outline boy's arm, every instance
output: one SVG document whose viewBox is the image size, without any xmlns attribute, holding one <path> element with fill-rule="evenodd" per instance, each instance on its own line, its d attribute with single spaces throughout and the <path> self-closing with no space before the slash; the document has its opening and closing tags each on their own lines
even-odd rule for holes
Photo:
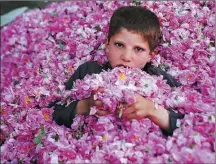
<svg viewBox="0 0 216 164">
<path fill-rule="evenodd" d="M 167 136 L 172 135 L 174 130 L 177 128 L 177 120 L 180 119 L 181 119 L 185 116 L 179 113 L 176 113 L 172 110 L 163 108 L 162 106 L 158 106 L 158 109 L 156 109 L 154 108 L 150 113 L 148 117 L 149 119 L 161 128 L 163 134 Z"/>
<path fill-rule="evenodd" d="M 80 101 L 73 101 L 75 102 L 71 102 L 68 106 L 65 107 L 64 105 L 60 105 L 56 104 L 54 108 L 54 111 L 52 115 L 53 120 L 59 125 L 64 125 L 69 128 L 70 128 L 73 121 L 73 117 L 74 118 L 76 114 L 76 109 L 75 111 L 78 102 Z"/>
<path fill-rule="evenodd" d="M 170 127 L 169 122 L 169 114 L 168 110 L 167 110 L 161 106 L 158 106 L 158 109 L 155 109 L 155 107 L 152 108 L 152 111 L 151 109 L 147 117 L 154 123 L 160 127 L 162 129 L 166 131 L 168 131 Z"/>
<path fill-rule="evenodd" d="M 156 108 L 154 102 L 149 99 L 145 98 L 144 97 L 140 95 L 136 95 L 136 102 L 130 105 L 126 105 L 126 107 L 123 113 L 123 115 L 125 118 L 129 120 L 134 119 L 148 118 L 157 125 L 161 128 L 167 131 L 169 128 L 169 113 L 166 109 L 161 106 L 158 106 L 156 110 Z"/>
<path fill-rule="evenodd" d="M 142 95 L 137 95 L 136 97 L 136 101 L 135 103 L 130 105 L 126 105 L 126 109 L 124 110 L 123 115 L 126 119 L 130 120 L 133 119 L 148 118 L 162 129 L 163 134 L 167 136 L 170 135 L 172 135 L 173 131 L 177 128 L 176 123 L 177 123 L 177 119 L 180 119 L 184 117 L 179 113 L 176 113 L 172 111 L 170 111 L 160 106 L 156 109 L 154 102 L 141 96 Z"/>
<path fill-rule="evenodd" d="M 68 106 L 55 104 L 61 100 L 59 100 L 52 103 L 51 102 L 49 107 L 55 106 L 54 109 L 53 116 L 53 120 L 57 122 L 56 123 L 60 125 L 64 125 L 69 128 L 70 128 L 73 121 L 73 119 L 77 113 L 79 114 L 83 114 L 87 108 L 84 108 L 85 104 L 86 104 L 85 100 L 71 102 Z M 82 79 L 88 74 L 99 73 L 102 71 L 102 67 L 98 64 L 95 62 L 87 62 L 78 67 L 78 68 L 76 71 L 65 84 L 66 88 L 66 90 L 72 89 L 74 81 L 78 79 Z"/>
<path fill-rule="evenodd" d="M 75 101 L 71 102 L 68 106 L 65 106 L 65 104 L 56 104 L 62 100 L 56 100 L 56 101 L 49 104 L 49 108 L 50 107 L 54 106 L 54 111 L 52 115 L 52 119 L 59 125 L 64 125 L 69 128 L 70 128 L 74 118 L 76 114 L 76 107 L 79 101 Z M 73 83 L 75 80 L 80 78 L 80 73 L 82 68 L 83 70 L 83 68 L 82 64 L 77 70 L 69 79 L 65 84 L 66 91 L 72 88 L 73 87 Z"/>
<path fill-rule="evenodd" d="M 87 99 L 83 99 L 85 100 L 75 101 L 71 102 L 69 105 L 65 107 L 64 105 L 55 105 L 54 111 L 52 116 L 54 121 L 59 125 L 64 125 L 69 128 L 70 128 L 72 123 L 73 123 L 73 119 L 75 118 L 76 114 L 88 114 L 89 112 L 89 105 Z"/>
<path fill-rule="evenodd" d="M 171 87 L 178 87 L 182 85 L 178 82 L 176 80 L 173 76 L 169 75 L 166 71 L 163 70 L 158 67 L 154 67 L 151 63 L 148 63 L 143 69 L 143 71 L 145 71 L 151 75 L 163 75 L 163 79 L 167 80 L 167 84 Z M 166 130 L 162 128 L 162 130 L 163 134 L 167 136 L 168 135 L 172 135 L 173 131 L 177 128 L 176 124 L 178 119 L 182 119 L 184 116 L 183 114 L 174 112 L 172 109 L 167 109 L 167 111 L 169 114 L 169 128 Z M 155 119 L 157 118 L 157 115 L 153 115 L 155 116 L 151 116 Z"/>
<path fill-rule="evenodd" d="M 172 136 L 174 130 L 178 128 L 177 124 L 177 120 L 184 118 L 184 115 L 180 113 L 177 113 L 172 110 L 168 110 L 169 112 L 169 126 L 168 130 L 161 129 L 163 134 L 167 136 Z"/>
</svg>

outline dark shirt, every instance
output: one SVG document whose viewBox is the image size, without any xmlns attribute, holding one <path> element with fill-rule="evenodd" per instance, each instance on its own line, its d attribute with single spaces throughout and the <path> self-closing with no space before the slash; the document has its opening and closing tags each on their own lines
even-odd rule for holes
<svg viewBox="0 0 216 164">
<path fill-rule="evenodd" d="M 91 75 L 92 74 L 98 74 L 104 70 L 113 69 L 108 61 L 105 65 L 100 65 L 96 62 L 90 61 L 79 66 L 77 70 L 76 71 L 65 84 L 66 88 L 66 90 L 68 90 L 72 89 L 74 81 L 78 79 L 83 79 L 87 74 Z M 53 116 L 53 120 L 55 120 L 58 125 L 64 125 L 69 128 L 70 128 L 74 118 L 76 114 L 76 106 L 78 102 L 79 101 L 74 101 L 67 106 L 63 105 L 59 105 L 55 103 L 61 100 L 54 101 L 56 102 L 51 103 L 49 107 L 55 106 L 54 109 Z M 148 62 L 142 70 L 150 74 L 151 75 L 163 75 L 163 79 L 167 80 L 167 84 L 171 86 L 172 87 L 177 87 L 181 85 L 170 75 L 161 69 L 157 67 L 155 67 L 149 63 Z M 167 109 L 169 112 L 169 129 L 166 131 L 162 129 L 161 129 L 164 135 L 169 136 L 167 135 L 172 135 L 173 131 L 177 128 L 176 124 L 177 120 L 183 118 L 183 115 L 179 113 L 174 112 L 172 109 Z"/>
</svg>

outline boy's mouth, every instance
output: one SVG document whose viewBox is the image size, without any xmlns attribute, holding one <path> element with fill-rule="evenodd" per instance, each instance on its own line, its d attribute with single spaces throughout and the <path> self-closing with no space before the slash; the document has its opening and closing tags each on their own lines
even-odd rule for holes
<svg viewBox="0 0 216 164">
<path fill-rule="evenodd" d="M 117 67 L 125 67 L 125 68 L 130 66 L 126 66 L 122 64 L 118 64 L 120 65 L 117 65 Z"/>
</svg>

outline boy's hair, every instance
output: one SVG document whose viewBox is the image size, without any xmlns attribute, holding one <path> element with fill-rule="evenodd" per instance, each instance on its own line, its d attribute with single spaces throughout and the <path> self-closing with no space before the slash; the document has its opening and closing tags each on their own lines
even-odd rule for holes
<svg viewBox="0 0 216 164">
<path fill-rule="evenodd" d="M 108 37 L 108 41 L 109 43 L 111 37 L 113 36 L 121 30 L 121 28 L 126 28 L 127 30 L 135 32 L 142 35 L 147 42 L 148 42 L 150 49 L 151 52 L 155 49 L 158 43 L 161 36 L 160 24 L 158 18 L 154 13 L 149 10 L 139 6 L 125 6 L 118 8 L 113 14 L 110 21 L 109 28 Z"/>
</svg>

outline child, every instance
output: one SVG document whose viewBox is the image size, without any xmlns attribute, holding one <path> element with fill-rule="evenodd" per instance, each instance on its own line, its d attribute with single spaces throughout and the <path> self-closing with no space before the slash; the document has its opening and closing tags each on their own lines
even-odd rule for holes
<svg viewBox="0 0 216 164">
<path fill-rule="evenodd" d="M 136 6 L 124 6 L 126 7 L 121 7 L 115 11 L 111 18 L 108 36 L 106 42 L 106 54 L 108 58 L 108 62 L 104 65 L 100 65 L 96 62 L 87 62 L 81 65 L 66 83 L 66 89 L 71 89 L 75 80 L 78 79 L 82 79 L 88 74 L 99 73 L 103 70 L 107 70 L 116 67 L 121 66 L 141 69 L 152 75 L 163 75 L 163 77 L 171 87 L 178 87 L 179 85 L 175 79 L 162 70 L 151 65 L 150 61 L 154 57 L 157 44 L 161 36 L 160 25 L 157 16 L 149 10 Z M 172 135 L 173 131 L 177 128 L 176 123 L 178 119 L 184 116 L 169 109 L 166 109 L 139 95 L 137 95 L 135 104 L 130 105 L 126 105 L 126 109 L 123 116 L 129 120 L 133 119 L 148 118 L 151 120 L 161 128 L 164 135 Z M 70 127 L 76 114 L 88 114 L 91 106 L 97 106 L 99 107 L 103 105 L 101 101 L 93 100 L 93 95 L 89 98 L 78 101 L 74 101 L 66 107 L 61 105 L 55 105 L 53 116 L 53 119 L 60 125 L 64 124 L 65 126 Z M 105 115 L 110 114 L 106 111 L 100 110 L 96 113 L 99 115 Z M 103 88 L 99 88 L 98 92 L 103 92 Z"/>
</svg>

